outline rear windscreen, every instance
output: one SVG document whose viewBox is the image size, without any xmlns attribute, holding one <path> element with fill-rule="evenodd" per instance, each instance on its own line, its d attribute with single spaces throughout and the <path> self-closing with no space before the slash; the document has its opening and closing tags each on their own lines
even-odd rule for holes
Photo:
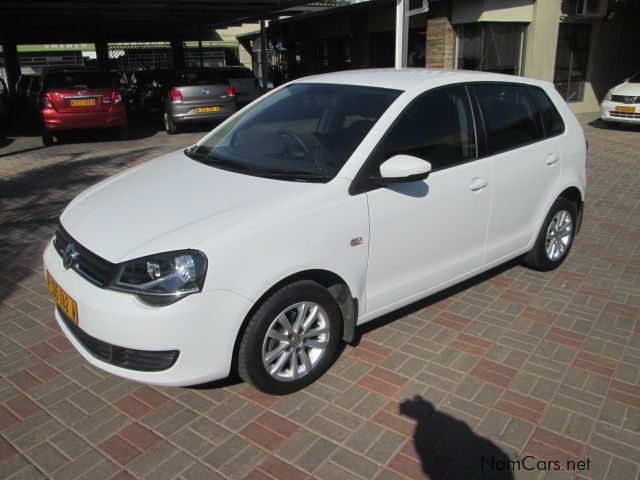
<svg viewBox="0 0 640 480">
<path fill-rule="evenodd" d="M 103 88 L 109 88 L 113 87 L 113 81 L 109 72 L 55 72 L 46 76 L 45 85 L 45 89 L 63 89 L 84 88 L 88 89 Z"/>
<path fill-rule="evenodd" d="M 213 84 L 222 84 L 226 83 L 223 77 L 218 71 L 211 69 L 205 69 L 201 70 L 196 70 L 178 71 L 174 73 L 174 79 L 173 83 L 177 86 L 202 85 Z"/>
<path fill-rule="evenodd" d="M 224 75 L 228 78 L 253 78 L 253 73 L 248 69 L 244 69 L 240 68 L 236 69 L 235 68 L 233 69 L 227 69 L 223 71 Z"/>
</svg>

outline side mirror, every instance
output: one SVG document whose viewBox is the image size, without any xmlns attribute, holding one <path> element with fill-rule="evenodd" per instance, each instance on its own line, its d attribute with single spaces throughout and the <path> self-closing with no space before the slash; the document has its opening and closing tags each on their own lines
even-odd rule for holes
<svg viewBox="0 0 640 480">
<path fill-rule="evenodd" d="M 423 180 L 427 178 L 431 171 L 431 164 L 427 161 L 413 156 L 400 154 L 392 157 L 385 161 L 380 167 L 380 176 L 373 179 L 378 185 L 388 185 L 400 183 L 408 183 Z"/>
</svg>

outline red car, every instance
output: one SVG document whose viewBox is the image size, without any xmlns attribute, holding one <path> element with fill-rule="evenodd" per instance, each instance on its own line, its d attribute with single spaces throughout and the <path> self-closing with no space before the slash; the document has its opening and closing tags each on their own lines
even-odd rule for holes
<svg viewBox="0 0 640 480">
<path fill-rule="evenodd" d="M 42 138 L 44 145 L 53 145 L 55 136 L 58 132 L 70 130 L 89 129 L 114 128 L 118 130 L 121 138 L 125 138 L 127 131 L 127 120 L 126 107 L 110 72 L 106 70 L 87 68 L 52 68 L 44 72 L 42 79 L 42 87 L 38 101 L 43 123 L 43 129 Z"/>
</svg>

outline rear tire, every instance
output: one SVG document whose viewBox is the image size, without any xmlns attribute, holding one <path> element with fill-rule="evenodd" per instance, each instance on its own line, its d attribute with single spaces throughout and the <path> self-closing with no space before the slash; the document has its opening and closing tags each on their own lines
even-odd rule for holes
<svg viewBox="0 0 640 480">
<path fill-rule="evenodd" d="M 164 124 L 166 132 L 170 135 L 177 134 L 179 130 L 177 125 L 172 121 L 171 117 L 168 113 L 164 113 Z"/>
<path fill-rule="evenodd" d="M 309 280 L 302 280 L 283 287 L 268 298 L 252 316 L 244 332 L 240 345 L 238 361 L 238 371 L 241 378 L 263 392 L 270 394 L 282 395 L 295 392 L 311 384 L 323 374 L 333 363 L 337 355 L 342 335 L 342 317 L 340 309 L 335 300 L 327 290 L 317 283 Z"/>
<path fill-rule="evenodd" d="M 47 132 L 43 132 L 42 135 L 42 141 L 43 145 L 47 147 L 55 144 L 55 138 L 52 133 Z"/>
<path fill-rule="evenodd" d="M 561 265 L 566 258 L 572 246 L 577 222 L 577 208 L 576 204 L 560 196 L 553 204 L 547 215 L 533 247 L 522 259 L 524 265 L 539 271 L 550 271 Z"/>
</svg>

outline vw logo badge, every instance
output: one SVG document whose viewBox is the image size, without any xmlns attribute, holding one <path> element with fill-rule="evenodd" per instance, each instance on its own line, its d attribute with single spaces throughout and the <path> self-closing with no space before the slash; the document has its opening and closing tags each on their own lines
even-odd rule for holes
<svg viewBox="0 0 640 480">
<path fill-rule="evenodd" d="M 77 259 L 79 255 L 79 253 L 74 243 L 69 243 L 64 251 L 63 260 L 63 265 L 65 269 L 71 268 Z"/>
<path fill-rule="evenodd" d="M 210 90 L 205 88 L 203 90 L 202 88 L 202 93 L 206 95 L 208 95 L 210 92 Z"/>
</svg>

